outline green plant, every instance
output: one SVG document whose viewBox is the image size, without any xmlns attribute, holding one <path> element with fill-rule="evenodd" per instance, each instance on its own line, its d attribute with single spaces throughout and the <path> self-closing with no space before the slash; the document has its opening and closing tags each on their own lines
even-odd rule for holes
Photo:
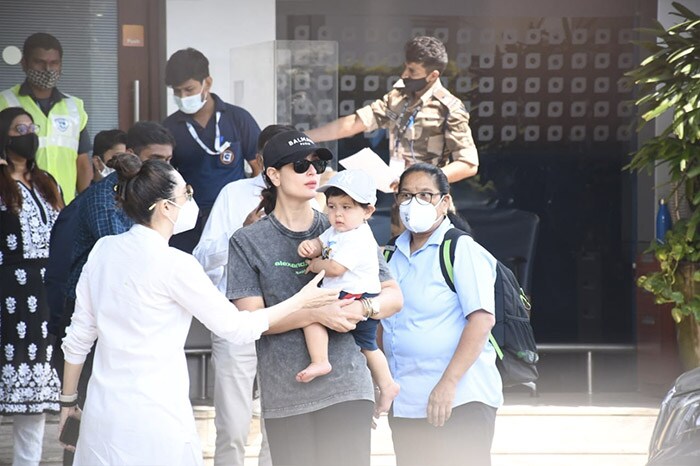
<svg viewBox="0 0 700 466">
<path fill-rule="evenodd" d="M 641 96 L 636 102 L 643 112 L 640 128 L 646 123 L 655 121 L 669 111 L 672 115 L 671 122 L 657 136 L 646 141 L 633 156 L 628 168 L 634 170 L 646 170 L 650 172 L 659 166 L 667 167 L 673 196 L 679 194 L 684 197 L 690 209 L 690 215 L 675 222 L 671 230 L 666 234 L 664 242 L 650 247 L 660 264 L 660 271 L 639 278 L 638 285 L 654 294 L 657 303 L 673 303 L 673 317 L 678 323 L 684 315 L 694 315 L 700 322 L 700 297 L 695 291 L 695 284 L 700 282 L 700 271 L 686 265 L 700 262 L 700 160 L 700 16 L 678 3 L 673 2 L 674 14 L 681 18 L 681 22 L 667 29 L 657 22 L 654 27 L 640 31 L 653 35 L 653 40 L 638 43 L 650 52 L 650 56 L 643 61 L 638 68 L 627 73 L 640 87 Z"/>
<path fill-rule="evenodd" d="M 697 243 L 692 244 L 685 239 L 683 230 L 687 227 L 687 222 L 681 221 L 678 228 L 674 228 L 666 234 L 665 243 L 652 245 L 651 249 L 654 253 L 660 265 L 660 271 L 644 276 L 639 277 L 638 284 L 646 290 L 653 293 L 657 303 L 673 303 L 672 315 L 675 321 L 679 323 L 684 315 L 695 315 L 696 319 L 700 321 L 700 294 L 695 293 L 691 281 L 700 283 L 700 271 L 693 269 L 691 264 L 700 262 L 700 249 Z"/>
</svg>

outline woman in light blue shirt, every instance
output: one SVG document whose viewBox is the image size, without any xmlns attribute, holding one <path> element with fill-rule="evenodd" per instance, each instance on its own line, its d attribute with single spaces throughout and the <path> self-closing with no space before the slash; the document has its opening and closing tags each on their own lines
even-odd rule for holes
<svg viewBox="0 0 700 466">
<path fill-rule="evenodd" d="M 490 452 L 497 408 L 503 403 L 501 379 L 495 364 L 496 352 L 487 339 L 494 324 L 494 286 L 496 275 L 496 259 L 469 236 L 460 237 L 455 251 L 454 270 L 455 292 L 451 291 L 442 275 L 439 262 L 439 247 L 446 232 L 454 226 L 447 215 L 451 200 L 447 178 L 441 169 L 430 164 L 420 163 L 411 166 L 401 176 L 397 198 L 401 220 L 407 230 L 397 238 L 396 249 L 389 263 L 392 274 L 398 281 L 404 296 L 404 306 L 401 312 L 382 320 L 384 349 L 394 378 L 401 385 L 401 392 L 394 401 L 390 421 L 398 466 L 434 464 L 447 465 L 490 465 Z"/>
</svg>

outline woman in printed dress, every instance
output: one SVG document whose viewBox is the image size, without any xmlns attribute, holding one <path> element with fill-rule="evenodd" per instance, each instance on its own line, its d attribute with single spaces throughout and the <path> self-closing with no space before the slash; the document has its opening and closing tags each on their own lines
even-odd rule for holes
<svg viewBox="0 0 700 466">
<path fill-rule="evenodd" d="M 58 412 L 60 385 L 56 370 L 50 365 L 52 348 L 47 339 L 47 323 L 49 315 L 43 282 L 46 261 L 48 257 L 50 232 L 63 203 L 58 186 L 50 175 L 36 166 L 35 156 L 39 143 L 36 133 L 37 129 L 29 113 L 17 106 L 0 111 L 0 415 L 12 415 L 14 434 L 14 464 L 38 465 L 41 459 L 45 412 Z"/>
</svg>

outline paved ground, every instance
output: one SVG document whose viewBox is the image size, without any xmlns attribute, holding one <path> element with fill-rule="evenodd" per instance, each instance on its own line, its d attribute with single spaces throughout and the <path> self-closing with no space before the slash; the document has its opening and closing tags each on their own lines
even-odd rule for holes
<svg viewBox="0 0 700 466">
<path fill-rule="evenodd" d="M 641 466 L 645 464 L 647 447 L 661 399 L 632 392 L 600 394 L 590 398 L 584 394 L 543 394 L 538 398 L 531 398 L 525 393 L 507 394 L 506 405 L 499 411 L 493 448 L 493 466 L 617 466 Z M 373 431 L 372 466 L 395 466 L 390 433 L 385 416 L 380 420 L 377 431 Z M 46 431 L 42 466 L 60 466 L 61 452 L 57 442 L 55 417 L 50 417 Z M 201 434 L 205 444 L 205 455 L 210 454 L 215 432 L 211 420 L 211 410 L 196 408 Z M 11 420 L 4 419 L 0 429 L 0 465 L 11 465 L 12 437 Z M 246 466 L 256 465 L 260 439 L 257 421 L 253 421 L 246 461 Z"/>
</svg>

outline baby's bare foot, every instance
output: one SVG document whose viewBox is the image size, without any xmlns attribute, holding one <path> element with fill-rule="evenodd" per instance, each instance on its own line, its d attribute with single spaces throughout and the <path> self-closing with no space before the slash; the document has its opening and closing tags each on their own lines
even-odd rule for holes
<svg viewBox="0 0 700 466">
<path fill-rule="evenodd" d="M 313 380 L 314 378 L 325 375 L 331 372 L 332 368 L 331 363 L 327 362 L 321 362 L 315 363 L 313 362 L 303 370 L 296 375 L 296 379 L 298 382 L 307 383 Z"/>
<path fill-rule="evenodd" d="M 400 385 L 397 383 L 392 381 L 391 383 L 383 387 L 380 387 L 378 392 L 375 393 L 375 404 L 374 417 L 379 417 L 380 414 L 388 412 L 394 399 L 397 397 L 400 391 Z"/>
</svg>

